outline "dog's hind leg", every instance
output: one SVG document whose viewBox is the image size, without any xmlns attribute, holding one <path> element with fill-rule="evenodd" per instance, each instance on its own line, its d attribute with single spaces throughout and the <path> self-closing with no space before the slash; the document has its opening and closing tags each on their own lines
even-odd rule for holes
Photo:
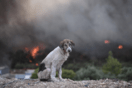
<svg viewBox="0 0 132 88">
<path fill-rule="evenodd" d="M 46 68 L 44 63 L 43 63 L 41 64 L 40 64 L 39 68 L 38 77 L 40 80 L 41 81 L 48 81 L 50 79 L 50 75 L 51 71 L 50 68 Z"/>
<path fill-rule="evenodd" d="M 48 68 L 44 70 L 42 74 L 43 74 L 45 79 L 50 79 L 50 75 L 51 71 L 50 68 Z"/>
<path fill-rule="evenodd" d="M 50 78 L 50 72 L 51 72 L 49 68 L 45 69 L 44 71 L 40 71 L 38 74 L 38 79 L 39 77 L 40 81 L 48 81 Z"/>
</svg>

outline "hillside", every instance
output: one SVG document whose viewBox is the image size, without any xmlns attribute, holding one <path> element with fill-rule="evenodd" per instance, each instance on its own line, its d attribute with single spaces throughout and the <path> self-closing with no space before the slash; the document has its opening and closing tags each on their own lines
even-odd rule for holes
<svg viewBox="0 0 132 88">
<path fill-rule="evenodd" d="M 88 80 L 78 81 L 74 81 L 69 79 L 65 79 L 65 82 L 41 82 L 37 79 L 20 80 L 17 80 L 13 78 L 11 79 L 4 78 L 0 77 L 0 88 L 132 88 L 132 84 L 131 80 L 130 82 L 123 81 L 116 79 L 108 79 L 92 80 Z"/>
</svg>

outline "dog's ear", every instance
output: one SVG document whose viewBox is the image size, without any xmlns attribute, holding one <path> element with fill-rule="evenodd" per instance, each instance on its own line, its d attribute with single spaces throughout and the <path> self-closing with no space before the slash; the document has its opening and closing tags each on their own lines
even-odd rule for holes
<svg viewBox="0 0 132 88">
<path fill-rule="evenodd" d="M 75 46 L 75 44 L 71 39 L 70 41 L 73 46 Z"/>
<path fill-rule="evenodd" d="M 63 49 L 64 43 L 64 41 L 61 41 L 59 46 L 61 46 L 59 47 Z"/>
</svg>

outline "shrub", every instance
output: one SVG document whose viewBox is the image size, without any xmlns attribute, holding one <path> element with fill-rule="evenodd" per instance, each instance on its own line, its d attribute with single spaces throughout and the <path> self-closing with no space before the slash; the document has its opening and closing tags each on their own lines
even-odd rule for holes
<svg viewBox="0 0 132 88">
<path fill-rule="evenodd" d="M 81 65 L 79 64 L 81 63 L 77 63 L 75 64 L 71 63 L 67 65 L 63 68 L 68 69 L 70 69 L 74 71 L 76 71 L 80 69 L 80 67 L 84 67 Z M 84 64 L 83 63 L 83 65 L 84 65 Z"/>
<path fill-rule="evenodd" d="M 115 74 L 111 74 L 109 71 L 107 74 L 103 74 L 103 78 L 106 78 L 113 79 L 117 78 Z"/>
<path fill-rule="evenodd" d="M 81 68 L 86 68 L 89 63 L 91 66 L 91 63 L 84 62 L 86 63 L 70 63 L 65 66 L 64 65 L 64 69 L 68 69 L 72 70 L 76 72 L 77 71 Z M 93 64 L 93 63 L 92 62 L 92 64 Z"/>
<path fill-rule="evenodd" d="M 68 78 L 73 79 L 75 75 L 75 72 L 73 70 L 63 69 L 62 70 L 62 78 Z M 33 79 L 37 79 L 39 77 L 37 75 L 39 68 L 35 69 L 35 70 L 31 77 Z M 58 77 L 58 72 L 57 75 Z"/>
<path fill-rule="evenodd" d="M 63 69 L 62 70 L 62 78 L 68 78 L 73 79 L 75 76 L 75 72 L 73 70 Z M 58 78 L 58 71 L 56 75 Z"/>
<path fill-rule="evenodd" d="M 98 69 L 94 66 L 87 66 L 87 68 L 82 68 L 76 72 L 76 75 L 74 79 L 77 80 L 83 80 L 94 79 L 94 80 L 98 79 L 103 78 L 103 73 L 101 69 Z"/>
<path fill-rule="evenodd" d="M 103 65 L 103 69 L 102 67 L 103 72 L 107 74 L 107 73 L 111 72 L 109 73 L 114 74 L 117 76 L 121 71 L 121 63 L 115 58 L 113 58 L 112 53 L 110 50 L 108 58 L 106 59 L 107 61 L 107 63 Z"/>
<path fill-rule="evenodd" d="M 14 68 L 17 69 L 30 68 L 30 69 L 37 68 L 37 66 L 32 64 L 26 64 L 28 63 L 23 64 L 21 63 L 17 63 Z"/>
<path fill-rule="evenodd" d="M 72 63 L 68 64 L 68 65 L 64 67 L 67 69 L 71 69 L 75 71 L 79 70 L 79 68 L 78 64 L 74 65 L 76 64 L 70 64 Z"/>
<path fill-rule="evenodd" d="M 38 78 L 37 73 L 33 73 L 31 77 L 33 79 L 37 79 Z"/>
<path fill-rule="evenodd" d="M 17 63 L 15 66 L 16 69 L 23 69 L 24 68 L 24 64 Z"/>
<path fill-rule="evenodd" d="M 37 79 L 38 78 L 37 74 L 39 70 L 39 68 L 35 69 L 35 70 L 31 77 L 33 79 Z"/>
<path fill-rule="evenodd" d="M 132 67 L 123 67 L 120 74 L 119 73 L 118 78 L 124 80 L 128 81 L 132 80 Z"/>
<path fill-rule="evenodd" d="M 73 70 L 63 69 L 62 70 L 62 77 L 64 78 L 68 78 L 73 79 L 74 78 L 76 74 L 75 73 Z"/>
</svg>

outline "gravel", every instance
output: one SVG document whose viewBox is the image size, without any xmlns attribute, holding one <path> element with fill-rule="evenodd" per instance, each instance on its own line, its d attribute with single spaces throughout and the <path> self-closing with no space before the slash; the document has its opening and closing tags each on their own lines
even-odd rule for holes
<svg viewBox="0 0 132 88">
<path fill-rule="evenodd" d="M 107 79 L 93 80 L 88 80 L 78 81 L 74 81 L 69 79 L 65 79 L 65 81 L 63 82 L 44 82 L 40 81 L 37 79 L 32 79 L 22 80 L 13 78 L 9 79 L 0 77 L 0 88 L 132 88 L 132 82 L 128 82 L 120 80 L 111 79 Z"/>
</svg>

